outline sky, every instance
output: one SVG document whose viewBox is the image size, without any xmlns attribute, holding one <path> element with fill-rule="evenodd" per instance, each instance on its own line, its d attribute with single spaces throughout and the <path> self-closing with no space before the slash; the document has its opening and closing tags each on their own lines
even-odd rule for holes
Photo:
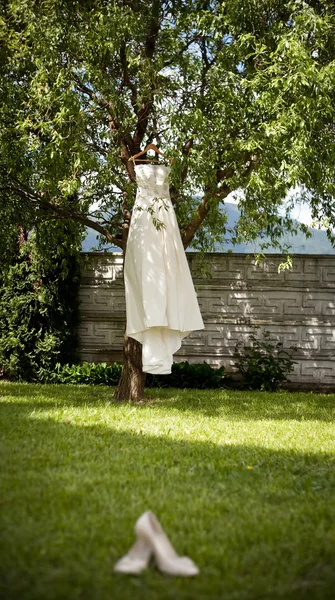
<svg viewBox="0 0 335 600">
<path fill-rule="evenodd" d="M 291 218 L 295 219 L 302 223 L 307 224 L 305 225 L 311 226 L 313 221 L 309 205 L 305 202 L 296 203 L 291 213 Z M 238 197 L 236 197 L 235 192 L 227 196 L 226 201 L 230 202 L 237 205 L 238 203 Z M 325 227 L 319 228 L 325 230 Z M 291 193 L 287 196 L 290 197 Z M 284 209 L 283 212 L 284 214 Z"/>
</svg>

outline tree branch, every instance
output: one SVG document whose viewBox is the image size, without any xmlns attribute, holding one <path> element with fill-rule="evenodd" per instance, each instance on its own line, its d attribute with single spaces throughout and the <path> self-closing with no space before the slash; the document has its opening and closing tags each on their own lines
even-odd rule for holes
<svg viewBox="0 0 335 600">
<path fill-rule="evenodd" d="M 92 142 L 88 142 L 87 145 L 88 148 L 91 148 L 97 152 L 106 156 L 110 155 L 109 154 L 109 150 L 103 148 L 97 144 Z"/>
<path fill-rule="evenodd" d="M 165 61 L 163 67 L 166 67 L 171 65 L 175 62 L 176 58 L 176 57 L 180 57 L 191 45 L 199 39 L 199 34 L 197 34 L 197 35 L 193 37 L 185 43 L 182 47 L 173 58 L 167 61 Z"/>
<path fill-rule="evenodd" d="M 103 98 L 99 98 L 93 90 L 92 90 L 79 80 L 79 78 L 75 76 L 74 79 L 76 83 L 76 86 L 77 90 L 87 95 L 97 104 L 101 107 L 104 108 L 110 109 L 111 107 L 111 103 L 105 99 Z"/>
<path fill-rule="evenodd" d="M 201 80 L 200 93 L 202 97 L 204 94 L 205 89 L 206 85 L 206 78 L 207 74 L 211 67 L 213 63 L 210 62 L 208 58 L 206 43 L 205 38 L 201 38 L 201 43 L 200 43 L 202 59 L 203 66 L 202 64 Z"/>
<path fill-rule="evenodd" d="M 194 141 L 193 138 L 188 139 L 183 146 L 182 151 L 183 155 L 187 158 L 189 155 L 193 146 Z M 180 201 L 178 197 L 178 191 L 176 187 L 171 185 L 170 190 L 170 195 L 172 203 L 175 204 Z M 180 187 L 182 186 L 186 179 L 188 171 L 188 163 L 186 160 L 185 163 L 181 173 L 180 181 L 181 183 Z"/>
<path fill-rule="evenodd" d="M 230 187 L 226 185 L 218 191 L 213 194 L 212 190 L 207 190 L 198 208 L 194 217 L 192 218 L 183 234 L 182 239 L 184 248 L 186 249 L 192 241 L 194 237 L 197 230 L 200 226 L 206 217 L 210 210 L 210 204 L 209 202 L 214 196 L 217 202 L 228 196 L 231 191 Z"/>
<path fill-rule="evenodd" d="M 117 116 L 116 116 L 113 104 L 110 100 L 97 96 L 97 94 L 86 85 L 82 82 L 81 82 L 79 78 L 75 76 L 74 79 L 76 83 L 77 90 L 89 96 L 96 104 L 102 108 L 106 108 L 108 112 L 108 122 L 110 130 L 114 132 L 119 130 L 119 126 Z"/>
<path fill-rule="evenodd" d="M 131 94 L 131 103 L 133 107 L 136 116 L 138 114 L 137 97 L 137 89 L 135 84 L 131 82 L 129 75 L 128 64 L 126 52 L 126 43 L 122 43 L 120 50 L 120 59 L 122 67 L 123 80 L 123 84 L 130 90 Z"/>
<path fill-rule="evenodd" d="M 159 14 L 161 6 L 160 0 L 153 0 L 151 12 L 151 17 L 150 24 L 147 37 L 145 43 L 145 56 L 151 60 L 155 51 L 157 39 L 160 27 L 159 18 Z"/>
<path fill-rule="evenodd" d="M 152 58 L 156 49 L 156 45 L 160 27 L 159 13 L 161 5 L 160 0 L 153 0 L 151 12 L 151 16 L 147 36 L 145 42 L 144 57 L 150 61 Z M 147 98 L 143 98 L 140 108 L 138 110 L 137 115 L 138 119 L 135 133 L 133 137 L 136 152 L 135 153 L 140 151 L 140 147 L 146 132 L 152 105 L 153 89 L 151 89 Z"/>
<path fill-rule="evenodd" d="M 3 187 L 1 189 L 14 193 L 49 212 L 48 218 L 55 218 L 69 219 L 80 223 L 100 233 L 111 243 L 123 249 L 123 241 L 111 235 L 107 229 L 97 222 L 93 221 L 85 215 L 76 212 L 70 209 L 66 209 L 58 205 L 56 205 L 52 202 L 44 197 L 33 192 L 25 188 L 20 182 L 16 180 L 16 185 L 12 185 Z"/>
<path fill-rule="evenodd" d="M 232 190 L 228 184 L 225 183 L 215 191 L 208 189 L 205 194 L 194 216 L 189 223 L 182 237 L 184 248 L 188 247 L 193 239 L 198 228 L 200 227 L 210 210 L 210 205 L 209 200 L 214 197 L 218 202 L 229 195 Z M 256 153 L 245 152 L 244 160 L 249 163 L 245 171 L 244 176 L 249 177 L 252 171 L 258 168 L 260 162 L 260 158 Z M 234 176 L 235 170 L 230 166 L 223 169 L 217 169 L 216 174 L 217 183 L 228 180 Z"/>
</svg>

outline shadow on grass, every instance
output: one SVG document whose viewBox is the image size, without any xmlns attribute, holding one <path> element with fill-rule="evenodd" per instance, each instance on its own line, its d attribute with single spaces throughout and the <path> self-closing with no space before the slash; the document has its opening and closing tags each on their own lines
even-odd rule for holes
<svg viewBox="0 0 335 600">
<path fill-rule="evenodd" d="M 275 451 L 261 447 L 244 445 L 215 446 L 211 443 L 179 441 L 114 430 L 103 426 L 56 422 L 43 414 L 43 407 L 52 408 L 54 402 L 37 401 L 33 403 L 13 403 L 0 405 L 2 429 L 2 465 L 0 590 L 6 600 L 62 600 L 66 598 L 87 600 L 182 599 L 196 600 L 224 598 L 228 600 L 332 598 L 335 582 L 335 542 L 334 521 L 335 466 L 333 455 L 301 453 L 287 450 Z M 139 579 L 112 574 L 113 564 L 133 543 L 133 529 L 136 518 L 148 507 L 157 513 L 178 551 L 192 556 L 201 568 L 201 575 L 192 581 L 166 578 L 153 569 L 148 570 Z M 40 409 L 39 415 L 32 414 L 32 407 Z"/>
<path fill-rule="evenodd" d="M 144 408 L 178 410 L 184 412 L 197 413 L 209 417 L 225 416 L 231 420 L 247 421 L 260 420 L 314 420 L 332 422 L 335 418 L 335 394 L 313 394 L 301 392 L 292 393 L 283 391 L 275 392 L 244 391 L 228 390 L 185 390 L 169 388 L 145 389 L 145 398 L 143 402 L 134 404 L 139 410 Z M 106 386 L 72 385 L 42 385 L 2 383 L 0 387 L 0 397 L 7 398 L 30 398 L 40 404 L 40 397 L 48 398 L 52 402 L 46 401 L 43 406 L 51 408 L 65 404 L 69 406 L 90 406 L 101 402 L 112 403 L 114 407 L 122 408 L 125 404 L 114 401 L 113 396 L 115 388 Z"/>
</svg>

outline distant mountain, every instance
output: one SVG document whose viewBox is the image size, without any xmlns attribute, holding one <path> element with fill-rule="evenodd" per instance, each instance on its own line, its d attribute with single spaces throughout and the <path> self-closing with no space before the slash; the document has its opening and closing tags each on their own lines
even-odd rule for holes
<svg viewBox="0 0 335 600">
<path fill-rule="evenodd" d="M 283 242 L 292 246 L 292 252 L 299 254 L 335 254 L 335 250 L 328 239 L 325 231 L 309 228 L 313 236 L 307 239 L 303 233 L 299 233 L 295 236 L 289 235 L 283 236 Z M 228 250 L 239 253 L 252 253 L 260 250 L 260 243 L 266 241 L 266 238 L 259 240 L 255 240 L 255 244 L 242 244 L 234 245 L 228 242 L 222 245 L 218 244 L 216 248 L 216 252 L 225 252 Z M 226 202 L 225 206 L 228 218 L 228 227 L 233 227 L 236 223 L 239 217 L 239 210 L 236 203 Z M 98 244 L 97 235 L 93 230 L 89 229 L 81 249 L 85 252 L 89 252 L 92 248 Z M 121 248 L 105 246 L 102 248 L 109 248 L 110 252 L 120 251 Z M 265 253 L 277 253 L 279 250 L 268 248 Z"/>
<path fill-rule="evenodd" d="M 308 240 L 301 231 L 296 235 L 286 235 L 282 237 L 282 242 L 292 246 L 292 252 L 298 254 L 335 254 L 335 250 L 328 239 L 325 231 L 311 228 L 308 229 L 313 234 Z M 235 245 L 228 242 L 223 245 L 218 244 L 215 251 L 224 252 L 230 249 L 235 252 L 246 253 L 259 251 L 261 242 L 269 241 L 269 238 L 259 238 L 252 244 L 247 243 Z M 228 218 L 227 226 L 233 227 L 239 218 L 240 212 L 236 204 L 227 202 L 225 205 Z M 267 253 L 276 253 L 279 251 L 275 248 L 272 250 L 269 248 L 264 251 Z"/>
</svg>

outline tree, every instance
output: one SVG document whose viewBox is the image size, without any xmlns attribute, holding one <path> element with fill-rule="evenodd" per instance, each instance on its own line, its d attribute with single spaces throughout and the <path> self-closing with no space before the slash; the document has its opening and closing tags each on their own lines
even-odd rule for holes
<svg viewBox="0 0 335 600">
<path fill-rule="evenodd" d="M 54 218 L 74 220 L 97 231 L 105 239 L 126 251 L 127 237 L 136 186 L 133 164 L 127 159 L 153 140 L 175 159 L 171 176 L 171 195 L 178 217 L 184 245 L 207 250 L 228 235 L 235 241 L 267 234 L 280 250 L 282 232 L 308 229 L 291 221 L 288 208 L 280 213 L 287 191 L 300 185 L 300 193 L 308 200 L 315 218 L 323 220 L 328 227 L 328 235 L 333 243 L 334 209 L 335 18 L 333 1 L 232 0 L 228 3 L 216 0 L 79 0 L 47 1 L 5 0 L 1 9 L 1 41 L 0 186 L 3 202 L 1 213 L 9 227 L 25 219 L 32 223 Z M 134 340 L 125 338 L 123 371 L 116 397 L 138 399 L 143 395 L 144 380 L 140 360 L 140 347 Z M 240 202 L 241 217 L 234 231 L 227 230 L 223 199 L 234 190 L 244 190 Z M 95 201 L 100 201 L 99 210 L 89 211 Z"/>
</svg>

